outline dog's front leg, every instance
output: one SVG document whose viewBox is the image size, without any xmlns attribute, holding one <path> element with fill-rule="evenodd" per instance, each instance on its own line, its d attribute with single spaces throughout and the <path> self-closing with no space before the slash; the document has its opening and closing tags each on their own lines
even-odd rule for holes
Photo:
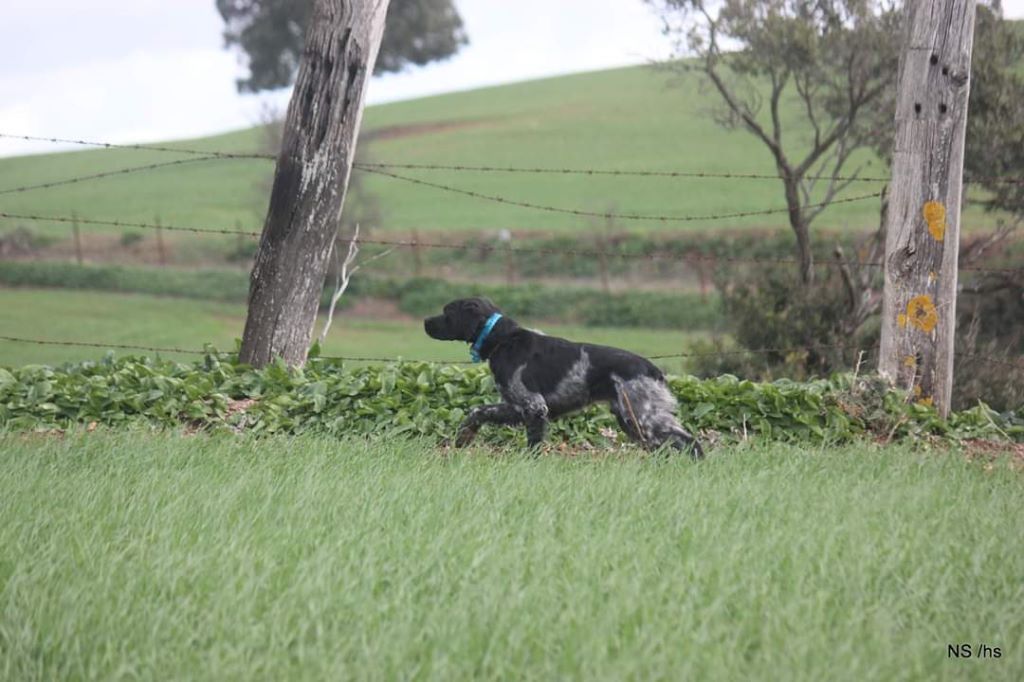
<svg viewBox="0 0 1024 682">
<path fill-rule="evenodd" d="M 523 420 L 526 426 L 528 448 L 535 449 L 545 440 L 548 422 L 547 418 L 548 408 L 542 396 L 538 394 L 531 394 L 524 402 L 522 406 Z"/>
<path fill-rule="evenodd" d="M 522 414 L 518 408 L 508 403 L 487 405 L 474 408 L 460 426 L 458 432 L 455 443 L 456 447 L 464 447 L 470 444 L 475 437 L 482 424 L 489 423 L 512 425 L 522 423 L 523 419 Z"/>
</svg>

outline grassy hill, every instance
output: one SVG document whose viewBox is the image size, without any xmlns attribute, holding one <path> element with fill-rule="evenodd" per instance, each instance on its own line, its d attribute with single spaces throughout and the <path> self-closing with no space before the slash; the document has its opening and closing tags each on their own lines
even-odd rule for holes
<svg viewBox="0 0 1024 682">
<path fill-rule="evenodd" d="M 148 295 L 24 288 L 8 289 L 0 287 L 0 310 L 5 311 L 0 324 L 0 334 L 57 341 L 78 341 L 197 349 L 207 342 L 222 350 L 232 349 L 244 326 L 245 304 Z M 466 344 L 438 342 L 424 335 L 420 319 L 389 310 L 388 316 L 367 317 L 368 309 L 358 315 L 346 310 L 336 318 L 323 348 L 323 355 L 364 356 L 457 362 L 469 359 Z M 526 317 L 524 323 L 541 324 L 546 333 L 604 344 L 614 344 L 649 356 L 687 352 L 702 333 L 663 329 L 631 329 L 553 324 Z M 99 358 L 103 349 L 27 344 L 0 340 L 0 366 L 17 366 L 34 363 L 49 364 Z M 657 361 L 665 371 L 677 374 L 688 370 L 686 359 L 670 358 Z M 195 355 L 171 355 L 178 360 L 194 359 Z M 118 355 L 145 353 L 118 351 Z M 318 338 L 323 319 L 316 329 Z"/>
<path fill-rule="evenodd" d="M 608 168 L 748 173 L 772 173 L 772 165 L 766 150 L 745 132 L 728 132 L 714 123 L 711 113 L 718 102 L 694 74 L 674 78 L 646 67 L 632 67 L 500 86 L 371 107 L 364 118 L 364 148 L 373 162 Z M 260 160 L 219 160 L 167 168 L 50 189 L 0 196 L 0 211 L 65 215 L 73 211 L 91 218 L 149 222 L 158 214 L 165 223 L 258 230 L 263 217 L 273 163 Z M 526 202 L 595 211 L 675 215 L 702 215 L 782 207 L 783 201 L 778 181 L 599 177 L 560 175 L 399 171 L 422 179 Z M 589 218 L 540 212 L 461 196 L 378 176 L 364 177 L 365 187 L 377 196 L 382 212 L 380 228 L 387 231 L 457 231 L 502 228 L 517 230 L 570 231 L 593 226 Z M 129 150 L 89 150 L 0 160 L 0 189 L 173 159 L 175 155 Z M 622 221 L 616 227 L 634 230 L 704 230 L 741 227 L 786 228 L 783 214 L 737 220 L 678 223 Z M 817 227 L 869 229 L 877 224 L 877 200 L 838 205 L 820 216 Z M 256 128 L 178 144 L 182 146 L 223 151 L 253 151 L 265 146 L 266 133 Z M 884 177 L 889 169 L 865 154 L 859 160 L 871 163 L 866 173 Z M 991 216 L 969 211 L 966 227 L 992 224 Z M 877 184 L 856 184 L 846 196 L 877 190 Z M 52 228 L 67 235 L 67 225 Z M 786 103 L 793 114 L 795 102 Z"/>
</svg>

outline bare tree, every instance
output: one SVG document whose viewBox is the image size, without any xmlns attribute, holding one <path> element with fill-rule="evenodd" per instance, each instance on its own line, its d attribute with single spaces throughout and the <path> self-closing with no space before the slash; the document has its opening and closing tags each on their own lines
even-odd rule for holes
<svg viewBox="0 0 1024 682">
<path fill-rule="evenodd" d="M 667 65 L 674 69 L 697 70 L 705 75 L 724 105 L 715 120 L 726 128 L 742 128 L 759 140 L 771 155 L 783 186 L 790 226 L 796 238 L 801 278 L 806 285 L 814 279 L 810 226 L 828 204 L 856 178 L 861 169 L 843 172 L 856 150 L 874 145 L 879 132 L 876 119 L 862 115 L 892 89 L 898 58 L 894 27 L 900 18 L 890 5 L 868 0 L 644 0 L 659 10 L 666 34 L 675 40 L 677 58 Z M 784 116 L 787 100 L 795 100 L 799 117 Z"/>
</svg>

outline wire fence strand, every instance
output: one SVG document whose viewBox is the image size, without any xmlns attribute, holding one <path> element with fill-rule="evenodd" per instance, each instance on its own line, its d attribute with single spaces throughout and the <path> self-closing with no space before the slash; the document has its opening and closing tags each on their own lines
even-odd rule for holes
<svg viewBox="0 0 1024 682">
<path fill-rule="evenodd" d="M 825 344 L 814 346 L 794 346 L 703 352 L 687 352 L 645 355 L 652 360 L 679 359 L 774 354 L 788 355 L 793 353 L 840 349 L 857 351 L 863 353 L 873 353 L 879 351 L 879 345 L 865 346 L 846 344 Z M 135 350 L 156 353 L 170 353 L 204 355 L 215 351 L 208 349 L 204 350 L 134 344 L 41 339 L 7 335 L 0 335 L 0 341 L 35 345 L 92 348 L 111 350 Z M 331 355 L 321 355 L 309 359 L 349 362 L 398 363 L 402 362 L 450 365 L 465 365 L 476 364 L 469 360 L 445 360 L 396 357 Z M 971 352 L 957 351 L 956 356 L 1015 369 L 1024 369 L 1024 358 L 1016 362 L 998 359 Z"/>
<path fill-rule="evenodd" d="M 471 251 L 501 254 L 544 255 L 591 258 L 608 258 L 629 260 L 660 261 L 687 263 L 797 265 L 801 262 L 797 258 L 774 257 L 742 257 L 719 254 L 684 253 L 628 253 L 595 249 L 558 249 L 546 247 L 524 247 L 477 243 L 448 243 L 394 239 L 372 239 L 359 237 L 359 244 L 383 246 L 394 248 L 418 248 Z M 49 222 L 104 226 L 120 228 L 133 228 L 216 235 L 239 236 L 259 238 L 260 232 L 231 229 L 198 227 L 116 220 L 91 219 L 78 216 L 47 216 L 35 214 L 13 213 L 0 211 L 0 218 L 38 222 Z M 885 267 L 882 261 L 862 261 L 850 262 L 826 259 L 815 261 L 813 265 L 823 267 L 841 267 L 848 266 L 874 268 Z M 1012 268 L 997 268 L 965 265 L 958 269 L 963 272 L 971 272 L 1015 275 L 1024 271 L 1024 267 Z M 338 243 L 346 244 L 352 239 L 339 236 Z"/>
<path fill-rule="evenodd" d="M 780 180 L 779 174 L 767 173 L 648 169 L 566 168 L 559 168 L 532 166 L 507 166 L 437 163 L 357 162 L 352 166 L 366 171 L 389 169 L 454 172 L 540 174 L 598 176 L 679 178 L 683 179 Z M 228 152 L 162 145 L 114 143 L 79 139 L 25 135 L 0 132 L 0 139 L 5 139 L 86 146 L 104 149 L 116 149 L 199 155 L 216 158 L 250 160 L 276 160 L 277 154 L 254 152 Z M 840 182 L 889 182 L 891 178 L 879 176 L 813 174 L 802 176 L 806 180 L 826 180 Z M 964 184 L 1024 184 L 1024 177 L 977 176 L 962 179 Z"/>
<path fill-rule="evenodd" d="M 720 220 L 788 213 L 789 208 L 779 208 L 718 214 L 675 216 L 652 214 L 618 213 L 606 211 L 593 211 L 537 204 L 464 189 L 445 184 L 432 182 L 379 169 L 363 168 L 367 172 L 388 177 L 409 183 L 502 204 L 541 211 L 572 215 L 582 217 L 660 222 L 708 222 Z M 822 208 L 828 205 L 860 201 L 881 196 L 881 191 L 815 204 L 807 204 L 804 208 Z"/>
<path fill-rule="evenodd" d="M 869 352 L 877 348 L 877 346 L 867 348 L 845 344 L 828 344 L 812 347 L 773 347 L 754 349 L 739 349 L 727 351 L 691 352 L 645 355 L 649 359 L 655 360 L 769 354 L 788 354 L 796 352 L 830 349 L 855 349 Z M 185 349 L 174 347 L 162 347 L 130 344 L 40 339 L 16 336 L 0 335 L 0 340 L 10 342 L 37 345 L 53 345 L 60 346 L 136 350 L 142 350 L 150 352 L 205 354 L 212 351 L 207 350 Z M 476 364 L 471 361 L 422 359 L 393 357 L 341 356 L 319 355 L 318 359 L 345 361 L 374 362 L 420 362 L 434 364 Z"/>
<path fill-rule="evenodd" d="M 34 136 L 4 133 L 0 132 L 0 138 L 73 145 L 110 149 L 145 151 L 211 156 L 219 158 L 242 159 L 257 159 L 272 160 L 277 157 L 273 154 L 250 152 L 226 152 L 211 150 L 202 150 L 184 147 L 176 147 L 156 145 L 115 143 L 53 137 Z"/>
<path fill-rule="evenodd" d="M 120 175 L 124 175 L 153 170 L 167 167 L 198 163 L 206 161 L 219 160 L 220 157 L 210 156 L 205 157 L 182 159 L 124 168 L 80 176 L 76 176 L 59 180 L 4 189 L 0 190 L 0 195 L 20 193 L 63 186 Z"/>
</svg>

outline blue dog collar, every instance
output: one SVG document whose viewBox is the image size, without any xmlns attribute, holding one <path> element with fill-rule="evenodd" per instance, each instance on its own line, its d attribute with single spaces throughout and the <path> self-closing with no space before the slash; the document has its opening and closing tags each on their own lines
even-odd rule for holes
<svg viewBox="0 0 1024 682">
<path fill-rule="evenodd" d="M 473 344 L 470 351 L 471 358 L 474 363 L 478 363 L 482 360 L 479 353 L 486 339 L 495 325 L 503 316 L 499 313 L 494 313 L 488 319 L 479 335 Z"/>
</svg>

